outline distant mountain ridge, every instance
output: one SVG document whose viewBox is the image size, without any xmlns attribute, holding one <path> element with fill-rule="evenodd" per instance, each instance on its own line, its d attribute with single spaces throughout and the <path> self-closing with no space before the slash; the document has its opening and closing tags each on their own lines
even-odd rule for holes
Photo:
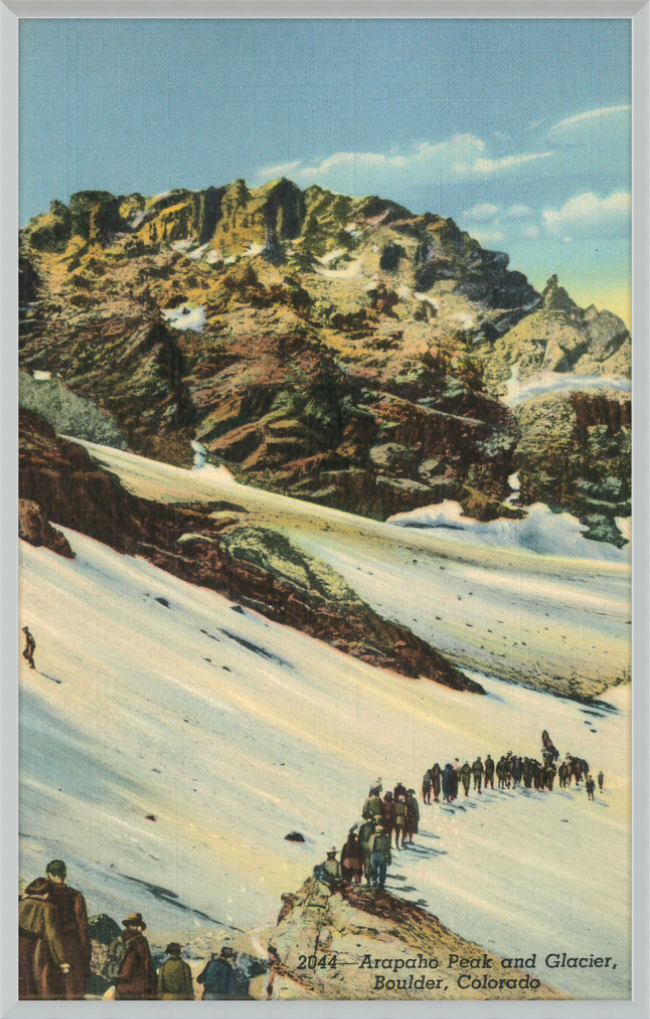
<svg viewBox="0 0 650 1019">
<path fill-rule="evenodd" d="M 503 403 L 510 378 L 522 380 L 541 372 L 629 376 L 631 344 L 625 324 L 611 313 L 579 309 L 553 277 L 541 296 L 520 272 L 510 270 L 507 254 L 486 250 L 451 220 L 432 214 L 414 215 L 397 203 L 376 197 L 353 198 L 281 179 L 251 190 L 243 180 L 199 191 L 179 189 L 150 198 L 83 191 L 32 220 L 20 235 L 21 366 L 58 372 L 71 391 L 101 406 L 135 451 L 177 463 L 191 463 L 190 440 L 197 440 L 242 481 L 379 518 L 451 497 L 480 520 L 520 512 L 504 502 L 512 492 L 507 479 L 518 469 L 528 489 L 588 521 L 595 515 L 594 536 L 612 535 L 613 520 L 629 500 L 629 471 L 611 508 L 599 497 L 597 511 L 584 504 L 584 482 L 598 489 L 625 462 L 627 416 L 608 415 L 614 423 L 599 446 L 599 456 L 580 456 L 568 486 L 543 476 L 525 452 L 526 414 Z M 619 404 L 628 398 L 605 390 L 601 398 Z M 565 418 L 570 393 L 555 396 Z"/>
</svg>

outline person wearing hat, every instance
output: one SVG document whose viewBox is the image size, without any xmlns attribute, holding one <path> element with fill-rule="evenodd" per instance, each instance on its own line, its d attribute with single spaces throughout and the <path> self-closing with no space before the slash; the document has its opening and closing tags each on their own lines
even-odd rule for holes
<svg viewBox="0 0 650 1019">
<path fill-rule="evenodd" d="M 197 982 L 204 987 L 202 1000 L 229 1000 L 233 998 L 235 989 L 235 977 L 232 964 L 234 953 L 232 948 L 227 946 L 222 948 L 220 954 L 212 953 L 211 958 L 197 978 Z"/>
<path fill-rule="evenodd" d="M 83 1000 L 91 974 L 90 963 L 92 950 L 89 936 L 86 904 L 83 894 L 67 884 L 67 867 L 64 861 L 58 859 L 49 862 L 46 868 L 46 876 L 48 883 L 48 899 L 55 908 L 55 923 L 64 948 L 65 959 L 69 968 L 64 974 L 63 988 L 57 997 L 67 1000 Z"/>
<path fill-rule="evenodd" d="M 409 789 L 406 798 L 406 826 L 404 834 L 408 836 L 409 845 L 413 843 L 413 835 L 418 833 L 419 829 L 419 824 L 420 814 L 416 794 L 414 789 Z"/>
<path fill-rule="evenodd" d="M 157 990 L 157 978 L 148 942 L 143 933 L 147 926 L 140 912 L 135 912 L 126 917 L 122 922 L 125 928 L 120 937 L 125 946 L 125 950 L 115 982 L 116 989 L 115 1000 L 139 1000 L 156 998 Z"/>
<path fill-rule="evenodd" d="M 64 997 L 65 974 L 70 970 L 66 961 L 65 948 L 56 923 L 56 907 L 50 902 L 49 883 L 46 878 L 38 878 L 31 882 L 20 896 L 19 913 L 19 1000 L 52 1000 Z"/>
<path fill-rule="evenodd" d="M 181 957 L 181 946 L 177 943 L 170 943 L 165 951 L 169 958 L 162 965 L 158 974 L 158 996 L 160 1000 L 194 1000 L 194 991 L 191 971 L 189 966 Z"/>
</svg>

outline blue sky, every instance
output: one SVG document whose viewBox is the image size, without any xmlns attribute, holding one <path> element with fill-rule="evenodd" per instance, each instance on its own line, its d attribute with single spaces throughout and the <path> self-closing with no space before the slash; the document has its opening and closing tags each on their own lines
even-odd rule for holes
<svg viewBox="0 0 650 1019">
<path fill-rule="evenodd" d="M 579 302 L 608 306 L 629 321 L 631 26 L 627 20 L 38 20 L 20 22 L 21 223 L 49 208 L 51 198 L 66 200 L 73 191 L 98 188 L 118 194 L 139 191 L 150 196 L 173 187 L 202 188 L 244 176 L 251 186 L 284 174 L 304 187 L 313 182 L 350 194 L 380 193 L 420 212 L 427 210 L 452 217 L 487 247 L 509 252 L 513 266 L 525 272 L 538 287 L 555 271 Z"/>
</svg>

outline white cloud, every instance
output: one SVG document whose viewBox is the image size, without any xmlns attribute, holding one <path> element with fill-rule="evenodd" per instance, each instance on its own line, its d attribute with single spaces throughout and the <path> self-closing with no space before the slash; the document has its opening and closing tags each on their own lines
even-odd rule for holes
<svg viewBox="0 0 650 1019">
<path fill-rule="evenodd" d="M 504 234 L 500 231 L 493 231 L 489 230 L 483 231 L 479 230 L 477 231 L 471 231 L 471 235 L 474 239 L 478 240 L 481 245 L 499 243 L 505 240 Z"/>
<path fill-rule="evenodd" d="M 425 142 L 397 151 L 393 148 L 388 152 L 336 152 L 324 158 L 309 162 L 297 161 L 264 168 L 257 172 L 256 177 L 260 182 L 285 173 L 301 185 L 315 183 L 350 194 L 366 194 L 372 191 L 385 194 L 393 192 L 397 183 L 423 187 L 435 187 L 458 179 L 481 178 L 509 172 L 529 162 L 550 157 L 552 152 L 516 154 L 492 158 L 483 140 L 471 134 L 457 134 L 445 141 L 435 143 Z"/>
<path fill-rule="evenodd" d="M 536 239 L 540 234 L 540 230 L 536 225 L 532 225 L 525 229 L 523 234 L 524 238 L 531 239 Z"/>
<path fill-rule="evenodd" d="M 533 215 L 533 211 L 530 207 L 523 204 L 519 204 L 515 203 L 506 210 L 505 215 L 508 218 L 522 218 L 528 216 Z"/>
<path fill-rule="evenodd" d="M 605 198 L 601 198 L 592 192 L 584 192 L 571 198 L 559 209 L 546 209 L 541 213 L 547 233 L 564 238 L 566 228 L 570 228 L 573 236 L 585 237 L 606 236 L 620 236 L 625 230 L 629 229 L 628 220 L 631 208 L 631 195 L 626 192 L 616 192 Z"/>
<path fill-rule="evenodd" d="M 600 108 L 588 111 L 566 118 L 549 128 L 551 132 L 570 127 L 579 124 L 623 112 L 630 111 L 631 105 L 620 105 Z"/>
<path fill-rule="evenodd" d="M 296 161 L 264 167 L 256 174 L 266 179 L 272 180 L 278 177 L 282 177 L 292 173 L 301 165 L 301 159 Z"/>
<path fill-rule="evenodd" d="M 548 158 L 555 154 L 552 151 L 513 155 L 492 159 L 481 156 L 469 164 L 458 163 L 454 168 L 459 175 L 479 175 L 486 176 L 498 173 L 536 160 Z"/>
<path fill-rule="evenodd" d="M 477 221 L 485 221 L 493 219 L 500 210 L 499 206 L 487 202 L 485 203 L 479 203 L 470 209 L 464 211 L 463 215 L 465 218 Z"/>
</svg>

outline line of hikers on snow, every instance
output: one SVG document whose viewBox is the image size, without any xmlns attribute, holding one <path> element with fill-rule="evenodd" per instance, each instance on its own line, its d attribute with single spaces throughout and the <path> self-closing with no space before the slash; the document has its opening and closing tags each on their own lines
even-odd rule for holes
<svg viewBox="0 0 650 1019">
<path fill-rule="evenodd" d="M 369 886 L 381 889 L 385 887 L 387 869 L 392 863 L 392 838 L 394 834 L 394 849 L 401 850 L 412 844 L 414 834 L 418 833 L 420 811 L 415 790 L 406 788 L 401 781 L 382 797 L 383 783 L 380 778 L 371 786 L 362 810 L 362 821 L 354 824 L 337 860 L 336 846 L 330 850 L 325 861 L 314 868 L 314 876 L 332 892 L 339 891 L 344 897 L 350 885 L 360 885 L 363 877 Z M 484 788 L 494 790 L 494 779 L 496 775 L 498 789 L 509 789 L 523 784 L 526 789 L 552 791 L 556 775 L 561 788 L 569 787 L 573 778 L 577 787 L 584 778 L 588 800 L 594 800 L 596 782 L 590 772 L 587 761 L 568 752 L 560 766 L 555 765 L 560 755 L 545 729 L 542 733 L 542 760 L 514 755 L 509 751 L 495 763 L 489 753 L 484 761 L 479 757 L 470 765 L 468 760 L 461 766 L 459 757 L 442 767 L 437 763 L 423 774 L 422 799 L 424 804 L 431 805 L 432 800 L 449 804 L 458 798 L 461 785 L 465 796 L 469 797 L 471 784 L 479 796 Z M 604 790 L 604 774 L 601 769 L 597 776 L 599 792 Z"/>
<path fill-rule="evenodd" d="M 92 946 L 84 894 L 66 884 L 67 868 L 62 860 L 53 860 L 47 865 L 46 875 L 31 882 L 19 896 L 19 1000 L 83 1000 L 93 977 L 91 966 Z M 192 973 L 188 963 L 183 960 L 181 945 L 172 941 L 165 949 L 166 959 L 157 970 L 144 932 L 147 926 L 140 912 L 133 912 L 122 921 L 123 930 L 111 940 L 102 968 L 103 986 L 115 986 L 115 1000 L 195 1000 Z M 264 971 L 265 967 L 249 967 L 252 960 L 224 946 L 219 953 L 213 953 L 196 980 L 203 988 L 202 1000 L 249 999 L 248 989 L 250 978 Z M 118 931 L 118 926 L 106 916 L 106 921 Z"/>
<path fill-rule="evenodd" d="M 459 758 L 441 768 L 438 763 L 424 773 L 422 784 L 422 800 L 426 804 L 437 802 L 449 803 L 458 798 L 460 785 L 467 798 L 473 782 L 473 791 L 480 795 L 483 789 L 494 788 L 494 780 L 496 775 L 498 789 L 508 789 L 522 785 L 528 789 L 552 791 L 557 776 L 560 789 L 569 787 L 573 778 L 577 786 L 584 779 L 589 799 L 593 799 L 596 783 L 589 771 L 588 762 L 567 753 L 566 759 L 557 767 L 552 760 L 541 762 L 533 758 L 517 756 L 509 751 L 495 763 L 489 753 L 484 762 L 479 756 L 471 765 L 466 760 L 461 767 Z M 603 791 L 604 775 L 601 770 L 597 777 L 599 791 Z"/>
</svg>

